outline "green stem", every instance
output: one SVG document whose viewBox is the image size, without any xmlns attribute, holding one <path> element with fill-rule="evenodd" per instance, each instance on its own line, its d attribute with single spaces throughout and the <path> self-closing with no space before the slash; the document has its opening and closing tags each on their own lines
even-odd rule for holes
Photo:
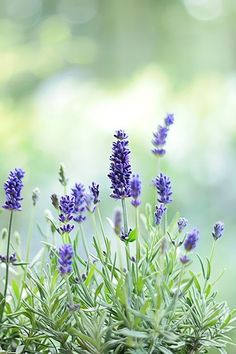
<svg viewBox="0 0 236 354">
<path fill-rule="evenodd" d="M 65 279 L 67 291 L 68 299 L 70 307 L 73 308 L 74 304 L 73 300 L 73 296 L 72 295 L 70 286 L 69 281 L 68 275 L 66 275 L 66 279 Z"/>
<path fill-rule="evenodd" d="M 136 245 L 136 262 L 138 265 L 138 263 L 140 259 L 140 251 L 139 234 L 139 211 L 137 206 L 135 215 L 136 227 L 137 234 Z"/>
<path fill-rule="evenodd" d="M 99 250 L 98 255 L 101 261 L 103 260 L 102 257 L 102 247 L 101 245 L 99 233 L 97 228 L 96 221 L 94 213 L 91 214 L 91 215 L 94 229 L 96 237 L 96 241 L 98 245 Z"/>
<path fill-rule="evenodd" d="M 3 315 L 6 302 L 7 291 L 8 287 L 9 271 L 9 267 L 10 263 L 9 263 L 10 245 L 11 231 L 12 227 L 13 215 L 13 210 L 11 210 L 10 215 L 9 225 L 8 232 L 7 248 L 6 261 L 6 270 L 5 281 L 4 294 L 3 292 L 4 299 L 4 303 L 3 308 L 1 314 L 1 321 Z"/>
<path fill-rule="evenodd" d="M 124 222 L 124 230 L 125 234 L 128 234 L 128 221 L 127 210 L 125 198 L 123 198 L 121 199 L 122 203 L 123 214 Z"/>
<path fill-rule="evenodd" d="M 121 198 L 122 204 L 123 215 L 124 223 L 124 231 L 125 235 L 128 235 L 128 222 L 127 211 L 125 198 L 123 198 L 122 200 Z M 125 246 L 126 253 L 126 257 L 127 265 L 128 272 L 130 272 L 131 268 L 130 253 L 129 246 L 128 242 Z"/>
<path fill-rule="evenodd" d="M 167 209 L 164 215 L 164 235 L 166 235 L 167 231 L 168 218 L 167 213 Z"/>
<path fill-rule="evenodd" d="M 135 220 L 137 236 L 136 243 L 136 260 L 135 258 L 136 266 L 136 281 L 137 288 L 136 290 L 138 294 L 138 288 L 139 270 L 140 252 L 139 234 L 139 212 L 138 208 L 139 207 L 135 208 Z"/>
<path fill-rule="evenodd" d="M 106 245 L 106 238 L 104 229 L 102 221 L 102 219 L 99 206 L 98 205 L 97 210 L 99 222 L 103 237 L 103 239 Z"/>
<path fill-rule="evenodd" d="M 88 249 L 87 244 L 85 237 L 83 226 L 80 224 L 80 228 L 82 239 L 82 241 L 84 248 L 87 258 L 88 262 L 90 262 L 90 257 Z"/>
<path fill-rule="evenodd" d="M 215 248 L 216 240 L 214 240 L 212 246 L 210 256 L 210 260 L 209 258 L 210 264 L 211 264 L 213 260 Z"/>
<path fill-rule="evenodd" d="M 185 264 L 182 264 L 179 276 L 179 282 L 178 280 L 177 290 L 174 296 L 174 301 L 172 313 L 170 317 L 169 324 L 172 319 L 173 318 L 177 303 L 179 297 L 181 284 L 183 276 L 185 266 L 183 265 Z"/>
</svg>

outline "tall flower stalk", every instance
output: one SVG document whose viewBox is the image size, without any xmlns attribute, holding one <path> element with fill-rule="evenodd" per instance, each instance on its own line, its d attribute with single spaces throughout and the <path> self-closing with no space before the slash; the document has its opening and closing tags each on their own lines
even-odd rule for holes
<svg viewBox="0 0 236 354">
<path fill-rule="evenodd" d="M 132 172 L 129 158 L 130 152 L 128 145 L 128 137 L 123 130 L 118 130 L 114 136 L 117 140 L 113 143 L 112 150 L 112 154 L 110 158 L 110 172 L 108 175 L 111 181 L 111 186 L 112 192 L 111 197 L 115 199 L 121 199 L 122 205 L 124 224 L 124 238 L 127 238 L 129 234 L 128 221 L 126 203 L 125 199 L 131 196 L 130 181 Z M 126 247 L 127 265 L 128 269 L 130 269 L 130 260 L 129 247 L 127 243 Z"/>
<path fill-rule="evenodd" d="M 5 282 L 3 295 L 4 299 L 4 305 L 0 316 L 2 320 L 2 317 L 6 302 L 7 293 L 8 287 L 9 274 L 10 256 L 10 250 L 11 236 L 13 219 L 13 215 L 14 211 L 21 211 L 21 201 L 24 199 L 21 197 L 21 193 L 23 186 L 22 180 L 24 176 L 25 172 L 19 168 L 14 169 L 16 170 L 11 171 L 9 175 L 7 180 L 4 185 L 5 195 L 6 199 L 3 208 L 10 211 L 9 225 L 8 230 L 7 240 L 6 261 L 6 265 Z"/>
<path fill-rule="evenodd" d="M 174 123 L 174 114 L 170 113 L 168 113 L 165 118 L 164 120 L 164 124 L 163 125 L 159 125 L 156 132 L 153 133 L 153 138 L 152 142 L 153 146 L 152 153 L 157 157 L 161 157 L 165 155 L 166 154 L 166 150 L 165 147 L 167 139 L 170 126 Z"/>
</svg>

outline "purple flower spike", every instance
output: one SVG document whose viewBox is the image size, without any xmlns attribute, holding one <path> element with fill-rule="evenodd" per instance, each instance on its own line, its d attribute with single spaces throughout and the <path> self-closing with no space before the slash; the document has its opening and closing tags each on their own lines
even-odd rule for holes
<svg viewBox="0 0 236 354">
<path fill-rule="evenodd" d="M 115 199 L 121 199 L 125 198 L 130 197 L 130 185 L 131 171 L 131 167 L 129 159 L 130 151 L 128 147 L 128 137 L 123 130 L 118 130 L 114 136 L 118 139 L 113 144 L 112 150 L 112 154 L 110 158 L 111 163 L 110 166 L 110 172 L 108 175 L 111 181 L 111 186 L 112 192 L 111 197 Z"/>
<path fill-rule="evenodd" d="M 182 255 L 180 258 L 180 262 L 183 264 L 187 264 L 190 260 L 190 258 L 186 255 Z"/>
<path fill-rule="evenodd" d="M 59 265 L 59 270 L 62 276 L 63 275 L 71 273 L 72 269 L 72 265 L 73 251 L 72 246 L 69 244 L 64 244 L 63 246 L 59 248 L 59 257 L 58 261 Z"/>
<path fill-rule="evenodd" d="M 152 141 L 154 146 L 159 147 L 157 146 L 162 146 L 166 144 L 166 141 L 168 133 L 168 128 L 163 126 L 159 125 L 156 133 L 153 133 L 153 141 Z"/>
<path fill-rule="evenodd" d="M 160 204 L 159 206 L 156 206 L 155 217 L 155 223 L 156 225 L 160 225 L 162 218 L 166 211 L 166 208 L 164 204 Z"/>
<path fill-rule="evenodd" d="M 75 200 L 74 198 L 69 196 L 70 195 L 66 195 L 61 197 L 60 202 L 59 208 L 62 213 L 66 215 L 69 215 L 73 213 L 75 208 Z"/>
<path fill-rule="evenodd" d="M 184 247 L 186 251 L 190 251 L 196 247 L 197 243 L 197 242 L 199 239 L 199 231 L 195 229 L 192 230 L 192 231 L 188 233 L 184 243 Z"/>
<path fill-rule="evenodd" d="M 165 118 L 165 125 L 168 127 L 174 123 L 174 114 L 172 113 L 168 113 Z"/>
<path fill-rule="evenodd" d="M 139 200 L 139 197 L 141 193 L 141 181 L 139 177 L 139 175 L 133 175 L 131 180 L 130 185 L 131 197 L 133 198 L 131 202 L 131 203 L 134 207 L 138 207 L 141 203 L 141 200 Z"/>
<path fill-rule="evenodd" d="M 222 237 L 224 232 L 224 223 L 220 221 L 218 222 L 214 225 L 214 228 L 212 234 L 214 239 L 216 240 Z"/>
<path fill-rule="evenodd" d="M 9 263 L 13 264 L 17 261 L 16 254 L 17 253 L 13 253 L 13 254 L 8 257 L 10 258 L 7 258 L 7 256 L 0 255 L 0 262 L 3 263 Z"/>
<path fill-rule="evenodd" d="M 75 198 L 67 195 L 66 196 L 62 196 L 59 203 L 59 209 L 61 213 L 58 218 L 61 223 L 64 224 L 60 227 L 60 231 L 63 233 L 69 233 L 73 230 L 74 226 L 70 225 L 69 222 L 73 219 L 73 215 L 75 207 Z"/>
<path fill-rule="evenodd" d="M 152 150 L 153 154 L 157 156 L 164 156 L 166 154 L 166 150 L 162 148 L 156 148 Z"/>
<path fill-rule="evenodd" d="M 158 200 L 159 202 L 164 204 L 168 204 L 172 202 L 171 195 L 172 197 L 172 191 L 171 182 L 169 178 L 163 174 L 161 172 L 160 175 L 155 179 L 154 184 L 156 186 L 158 194 Z"/>
<path fill-rule="evenodd" d="M 74 229 L 74 225 L 66 224 L 64 224 L 64 225 L 60 227 L 61 232 L 64 233 L 69 233 Z"/>
<path fill-rule="evenodd" d="M 4 183 L 4 187 L 6 198 L 5 205 L 4 203 L 3 208 L 10 210 L 21 210 L 21 203 L 20 203 L 23 199 L 21 196 L 21 191 L 23 187 L 22 179 L 23 179 L 25 173 L 22 169 L 18 168 L 14 169 L 16 170 L 11 171 L 6 182 Z"/>
<path fill-rule="evenodd" d="M 126 140 L 128 137 L 124 130 L 120 130 L 116 131 L 116 132 L 114 136 L 116 138 L 119 140 Z"/>
<path fill-rule="evenodd" d="M 179 219 L 177 223 L 178 227 L 178 230 L 180 234 L 184 229 L 185 229 L 188 224 L 188 220 L 186 218 L 182 217 L 180 218 Z"/>
<path fill-rule="evenodd" d="M 122 229 L 122 213 L 120 209 L 116 209 L 114 215 L 114 230 L 116 234 L 116 235 L 120 236 Z"/>
<path fill-rule="evenodd" d="M 86 208 L 92 213 L 95 211 L 96 207 L 96 205 L 100 202 L 99 197 L 99 186 L 98 184 L 96 185 L 93 181 L 91 186 L 89 186 L 89 193 L 85 195 Z"/>
<path fill-rule="evenodd" d="M 75 201 L 74 217 L 74 221 L 78 222 L 79 223 L 83 222 L 86 218 L 86 216 L 84 215 L 86 208 L 86 196 L 85 189 L 84 185 L 80 183 L 76 183 L 74 187 L 72 189 L 72 196 L 74 197 Z"/>
<path fill-rule="evenodd" d="M 164 122 L 164 126 L 160 125 L 158 127 L 156 132 L 154 133 L 153 134 L 153 138 L 152 143 L 154 147 L 154 149 L 152 149 L 153 154 L 160 157 L 165 155 L 166 151 L 164 148 L 167 138 L 170 125 L 172 125 L 174 122 L 174 115 L 169 113 L 165 118 Z"/>
<path fill-rule="evenodd" d="M 99 184 L 95 184 L 95 182 L 92 182 L 91 186 L 89 188 L 90 192 L 93 197 L 93 202 L 95 205 L 99 203 L 100 202 L 99 197 Z"/>
</svg>

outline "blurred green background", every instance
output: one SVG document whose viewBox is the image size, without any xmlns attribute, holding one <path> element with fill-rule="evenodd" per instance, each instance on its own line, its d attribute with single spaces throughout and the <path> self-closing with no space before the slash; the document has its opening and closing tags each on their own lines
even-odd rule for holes
<svg viewBox="0 0 236 354">
<path fill-rule="evenodd" d="M 236 170 L 236 2 L 232 0 L 12 0 L 1 0 L 0 5 L 0 96 L 0 164 L 1 168 L 0 181 L 2 185 L 11 169 L 16 166 L 26 169 L 23 211 L 16 216 L 14 228 L 20 230 L 24 240 L 28 227 L 28 222 L 31 205 L 31 191 L 35 186 L 41 189 L 41 198 L 37 210 L 37 222 L 44 225 L 44 210 L 50 207 L 50 194 L 61 191 L 57 178 L 60 161 L 65 164 L 71 183 L 78 181 L 89 184 L 93 179 L 100 183 L 102 192 L 103 214 L 111 216 L 111 210 L 116 204 L 109 196 L 109 182 L 107 177 L 112 136 L 115 129 L 122 128 L 128 132 L 132 151 L 132 163 L 134 172 L 138 172 L 143 180 L 143 199 L 154 201 L 151 179 L 157 174 L 157 160 L 150 154 L 152 134 L 167 112 L 175 112 L 176 121 L 170 132 L 167 146 L 168 154 L 162 162 L 162 168 L 173 180 L 174 202 L 170 214 L 177 210 L 189 220 L 190 224 L 201 229 L 200 253 L 204 256 L 209 254 L 212 240 L 211 235 L 212 225 L 219 219 L 226 223 L 225 237 L 218 242 L 214 270 L 215 275 L 226 269 L 225 276 L 218 282 L 219 298 L 228 300 L 230 306 L 236 306 L 236 289 L 234 279 L 236 240 L 235 236 Z M 40 236 L 35 227 L 33 251 L 40 247 Z M 6 212 L 0 215 L 2 228 L 8 224 Z M 4 194 L 1 188 L 0 197 L 3 204 Z"/>
</svg>

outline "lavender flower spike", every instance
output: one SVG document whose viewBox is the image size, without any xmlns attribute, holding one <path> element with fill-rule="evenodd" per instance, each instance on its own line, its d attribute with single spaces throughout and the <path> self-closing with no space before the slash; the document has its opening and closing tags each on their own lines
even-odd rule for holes
<svg viewBox="0 0 236 354">
<path fill-rule="evenodd" d="M 83 222 L 86 218 L 86 216 L 84 215 L 86 208 L 86 196 L 85 189 L 84 185 L 80 183 L 76 183 L 74 187 L 72 189 L 72 196 L 74 197 L 75 201 L 74 217 L 74 221 L 78 222 L 79 223 Z"/>
<path fill-rule="evenodd" d="M 99 197 L 99 184 L 97 184 L 94 182 L 92 182 L 91 186 L 89 188 L 90 192 L 93 197 L 93 202 L 95 205 L 99 203 L 100 202 Z"/>
<path fill-rule="evenodd" d="M 174 122 L 174 114 L 168 113 L 164 120 L 164 126 L 160 125 L 158 127 L 156 132 L 154 133 L 153 134 L 153 138 L 152 143 L 154 147 L 152 151 L 155 156 L 159 156 L 160 157 L 164 155 L 165 155 L 166 151 L 164 147 L 166 143 L 166 141 L 168 134 L 169 128 Z"/>
<path fill-rule="evenodd" d="M 114 136 L 118 140 L 113 143 L 112 154 L 110 158 L 111 163 L 110 166 L 110 172 L 108 175 L 111 181 L 111 186 L 112 192 L 111 197 L 115 199 L 122 199 L 130 197 L 131 193 L 130 189 L 131 167 L 129 159 L 130 151 L 128 147 L 128 137 L 123 130 L 118 130 Z"/>
<path fill-rule="evenodd" d="M 74 227 L 74 225 L 70 225 L 69 223 L 73 218 L 73 214 L 75 207 L 75 202 L 74 197 L 72 197 L 67 195 L 61 197 L 59 205 L 59 209 L 61 213 L 59 216 L 59 221 L 63 224 L 60 228 L 61 232 L 64 233 L 68 233 L 72 231 Z"/>
<path fill-rule="evenodd" d="M 164 204 L 160 204 L 159 206 L 156 206 L 155 217 L 155 223 L 156 225 L 160 225 L 162 218 L 166 211 L 166 208 Z"/>
<path fill-rule="evenodd" d="M 168 113 L 165 118 L 165 123 L 166 127 L 168 127 L 174 123 L 174 114 L 172 113 Z"/>
<path fill-rule="evenodd" d="M 180 218 L 179 219 L 177 223 L 178 227 L 178 230 L 180 234 L 184 229 L 185 229 L 188 224 L 188 220 L 186 218 L 182 217 Z"/>
<path fill-rule="evenodd" d="M 62 276 L 63 275 L 71 273 L 72 269 L 72 265 L 73 251 L 72 246 L 69 244 L 64 244 L 59 250 L 59 257 L 58 261 L 59 265 L 59 270 Z"/>
<path fill-rule="evenodd" d="M 93 185 L 89 186 L 89 193 L 85 195 L 86 208 L 92 213 L 95 211 L 96 207 L 96 205 L 100 202 L 99 197 L 99 185 L 92 182 L 92 184 Z"/>
<path fill-rule="evenodd" d="M 187 255 L 184 255 L 180 256 L 180 262 L 183 264 L 187 264 L 190 260 L 188 256 Z"/>
<path fill-rule="evenodd" d="M 6 198 L 5 205 L 4 203 L 3 208 L 10 210 L 21 210 L 21 203 L 20 203 L 23 199 L 21 196 L 21 191 L 23 187 L 22 179 L 23 179 L 25 172 L 20 168 L 16 168 L 15 170 L 11 171 L 6 182 L 5 181 L 4 187 Z"/>
<path fill-rule="evenodd" d="M 220 221 L 219 221 L 214 225 L 214 229 L 212 233 L 214 239 L 216 240 L 222 237 L 224 232 L 224 223 Z"/>
<path fill-rule="evenodd" d="M 159 202 L 164 204 L 168 204 L 172 202 L 171 195 L 172 197 L 172 191 L 171 182 L 169 178 L 163 174 L 161 172 L 160 175 L 155 179 L 154 184 L 156 186 L 158 194 L 158 200 Z"/>
<path fill-rule="evenodd" d="M 198 239 L 199 239 L 199 231 L 195 229 L 192 230 L 192 231 L 188 233 L 184 243 L 184 247 L 186 251 L 190 251 L 196 247 Z"/>
<path fill-rule="evenodd" d="M 139 197 L 141 193 L 141 181 L 139 177 L 139 175 L 133 175 L 131 180 L 130 185 L 131 197 L 133 198 L 131 202 L 131 203 L 134 207 L 138 207 L 141 203 L 141 200 L 139 200 Z"/>
</svg>

